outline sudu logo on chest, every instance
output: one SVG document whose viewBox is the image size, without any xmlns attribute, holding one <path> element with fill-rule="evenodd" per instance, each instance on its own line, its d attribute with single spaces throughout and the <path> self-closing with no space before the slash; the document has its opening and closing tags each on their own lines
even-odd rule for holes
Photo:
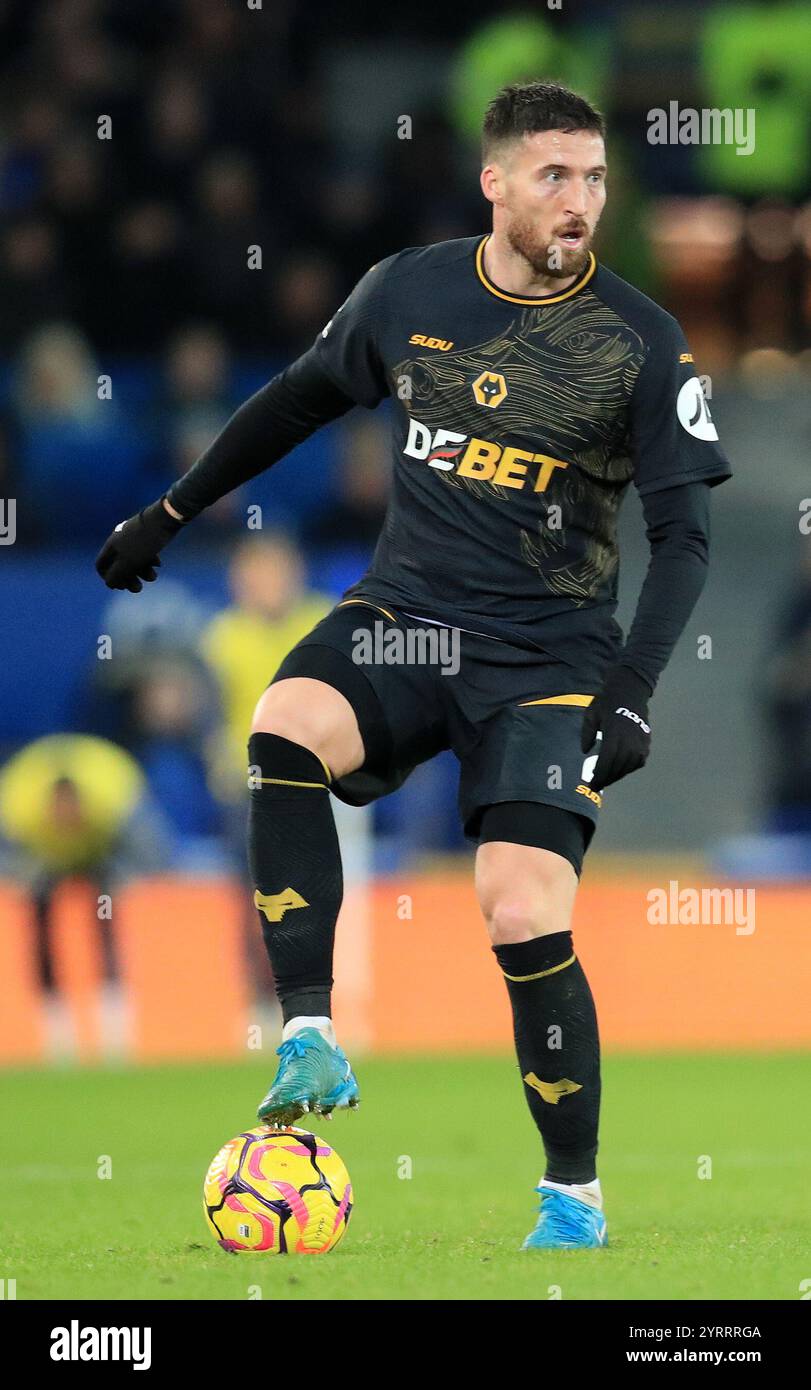
<svg viewBox="0 0 811 1390">
<path fill-rule="evenodd" d="M 414 333 L 409 339 L 409 343 L 413 345 L 423 346 L 431 349 L 445 352 L 451 350 L 454 345 L 453 341 L 444 339 L 439 337 L 435 337 Z"/>
</svg>

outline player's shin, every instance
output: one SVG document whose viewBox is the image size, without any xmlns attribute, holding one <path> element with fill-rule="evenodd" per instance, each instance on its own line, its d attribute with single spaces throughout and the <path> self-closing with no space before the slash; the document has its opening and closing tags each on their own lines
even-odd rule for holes
<svg viewBox="0 0 811 1390">
<path fill-rule="evenodd" d="M 573 951 L 571 931 L 561 931 L 519 943 L 494 946 L 494 952 L 505 977 L 513 1012 L 515 1042 L 525 1095 L 543 1142 L 546 1158 L 544 1182 L 577 1186 L 577 1197 L 599 1206 L 599 1185 L 595 1182 L 600 1098 L 600 1056 L 596 1012 L 588 981 Z"/>
<path fill-rule="evenodd" d="M 263 937 L 272 968 L 285 1025 L 302 1019 L 329 1032 L 334 935 L 343 889 L 340 849 L 328 790 L 329 775 L 319 757 L 303 747 L 275 734 L 255 733 L 249 740 L 250 780 L 248 854 Z"/>
</svg>

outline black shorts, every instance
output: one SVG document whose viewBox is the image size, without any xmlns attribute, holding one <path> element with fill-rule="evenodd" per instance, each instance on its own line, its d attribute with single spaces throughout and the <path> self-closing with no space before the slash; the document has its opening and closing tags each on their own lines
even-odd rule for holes
<svg viewBox="0 0 811 1390">
<path fill-rule="evenodd" d="M 583 709 L 600 686 L 604 661 L 579 674 L 573 667 L 543 652 L 532 652 L 492 638 L 431 624 L 370 601 L 354 599 L 340 603 L 285 657 L 272 682 L 299 675 L 321 680 L 342 692 L 355 711 L 367 756 L 362 768 L 330 784 L 332 792 L 351 805 L 365 805 L 399 788 L 415 767 L 450 747 L 460 762 L 459 809 L 466 836 L 477 840 L 485 808 L 507 802 L 527 802 L 562 808 L 584 818 L 584 850 L 591 839 L 602 798 L 588 786 L 595 758 L 583 755 L 580 740 Z"/>
</svg>

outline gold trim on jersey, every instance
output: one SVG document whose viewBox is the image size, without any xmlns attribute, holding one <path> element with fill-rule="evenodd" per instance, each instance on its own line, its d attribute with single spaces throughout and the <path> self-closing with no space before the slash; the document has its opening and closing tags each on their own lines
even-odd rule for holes
<svg viewBox="0 0 811 1390">
<path fill-rule="evenodd" d="M 344 606 L 357 605 L 365 606 L 381 613 L 392 621 L 397 622 L 397 618 L 388 610 L 367 600 L 359 599 L 343 600 L 335 607 L 339 608 Z"/>
<path fill-rule="evenodd" d="M 542 705 L 587 706 L 594 700 L 594 695 L 578 694 L 564 694 L 520 702 L 519 707 Z"/>
<path fill-rule="evenodd" d="M 497 297 L 510 303 L 540 307 L 558 303 L 571 297 L 584 287 L 593 276 L 598 266 L 593 253 L 589 251 L 589 264 L 578 280 L 565 291 L 557 295 L 530 297 L 521 297 L 509 294 L 497 288 L 489 279 L 484 268 L 484 248 L 491 234 L 486 234 L 477 248 L 475 259 L 476 269 L 479 278 L 487 290 Z"/>
<path fill-rule="evenodd" d="M 254 785 L 259 784 L 279 785 L 317 789 L 327 789 L 326 784 L 307 781 L 267 777 L 252 777 L 251 780 Z M 320 758 L 319 759 L 326 772 L 326 766 Z"/>
</svg>

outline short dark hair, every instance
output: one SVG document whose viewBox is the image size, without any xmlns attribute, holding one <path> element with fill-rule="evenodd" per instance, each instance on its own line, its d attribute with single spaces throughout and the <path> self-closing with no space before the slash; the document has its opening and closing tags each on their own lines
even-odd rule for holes
<svg viewBox="0 0 811 1390">
<path fill-rule="evenodd" d="M 605 121 L 601 113 L 582 97 L 555 82 L 537 81 L 505 86 L 489 103 L 484 119 L 482 143 L 483 162 L 488 162 L 494 148 L 502 143 L 547 130 L 576 131 L 592 131 L 604 137 L 606 132 Z"/>
</svg>

